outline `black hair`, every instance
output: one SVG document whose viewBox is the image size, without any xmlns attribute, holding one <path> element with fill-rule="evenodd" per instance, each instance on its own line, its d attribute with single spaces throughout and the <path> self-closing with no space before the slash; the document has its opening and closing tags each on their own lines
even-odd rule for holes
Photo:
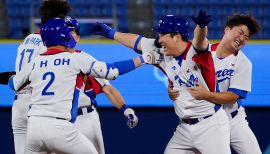
<svg viewBox="0 0 270 154">
<path fill-rule="evenodd" d="M 71 10 L 71 8 L 67 1 L 61 0 L 44 0 L 41 5 L 40 10 L 41 24 L 43 24 L 49 20 L 55 18 L 59 18 L 64 19 Z"/>
<path fill-rule="evenodd" d="M 251 15 L 249 14 L 245 15 L 235 14 L 231 15 L 233 16 L 228 16 L 225 26 L 228 27 L 233 28 L 234 26 L 245 25 L 246 25 L 249 30 L 250 36 L 251 36 L 257 33 L 261 29 L 258 23 L 255 18 Z"/>
</svg>

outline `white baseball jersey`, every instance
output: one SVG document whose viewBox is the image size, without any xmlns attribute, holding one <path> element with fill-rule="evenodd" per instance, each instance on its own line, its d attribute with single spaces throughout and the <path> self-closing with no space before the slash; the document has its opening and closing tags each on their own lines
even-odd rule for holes
<svg viewBox="0 0 270 154">
<path fill-rule="evenodd" d="M 91 76 L 85 76 L 84 80 L 85 80 L 84 84 L 83 84 L 80 92 L 79 103 L 79 107 L 82 107 L 91 105 L 91 103 L 95 103 L 95 96 L 100 93 L 102 92 L 102 87 L 110 84 L 108 80 L 99 78 L 95 78 Z M 76 52 L 85 54 L 84 52 L 79 50 L 75 50 Z M 93 56 L 89 55 L 92 59 L 96 61 L 96 60 Z M 95 105 L 97 104 L 92 104 Z"/>
<path fill-rule="evenodd" d="M 174 88 L 178 90 L 180 94 L 174 102 L 175 113 L 182 119 L 190 119 L 196 118 L 198 119 L 203 119 L 194 125 L 181 122 L 177 127 L 173 136 L 167 145 L 164 154 L 189 153 L 193 153 L 222 154 L 226 154 L 230 153 L 229 138 L 229 121 L 224 110 L 218 104 L 215 109 L 215 104 L 204 100 L 197 100 L 188 92 L 188 88 L 196 86 L 196 82 L 199 82 L 213 91 L 215 90 L 215 77 L 214 66 L 212 62 L 212 69 L 211 80 L 205 79 L 203 77 L 202 65 L 199 66 L 195 63 L 196 51 L 189 41 L 184 53 L 178 57 L 166 56 L 164 54 L 164 60 L 159 65 L 159 66 L 173 83 Z M 147 52 L 153 50 L 157 50 L 154 44 L 154 39 L 141 38 L 141 47 L 143 52 Z M 207 118 L 202 118 L 211 115 L 213 115 Z M 211 54 L 206 55 L 211 58 Z M 160 52 L 164 52 L 162 48 Z"/>
<path fill-rule="evenodd" d="M 100 121 L 98 113 L 94 108 L 93 111 L 89 113 L 86 112 L 81 115 L 78 115 L 75 124 L 79 131 L 87 137 L 92 143 L 99 154 L 104 154 L 105 152 L 103 138 L 101 128 Z M 104 79 L 96 78 L 95 78 L 91 76 L 85 76 L 84 81 L 85 79 L 85 83 L 84 83 L 82 88 L 80 91 L 79 104 L 79 108 L 80 108 L 85 111 L 88 111 L 83 109 L 85 109 L 91 105 L 93 106 L 97 106 L 97 102 L 96 102 L 95 98 L 97 94 L 102 93 L 102 89 L 104 85 L 109 85 L 109 81 Z M 78 50 L 77 50 L 77 52 L 82 52 Z"/>
<path fill-rule="evenodd" d="M 75 124 L 81 133 L 82 133 L 91 141 L 98 152 L 100 154 L 104 154 L 105 152 L 104 145 L 99 116 L 97 111 L 94 109 L 92 112 L 88 113 L 86 112 L 81 115 L 78 115 L 77 119 L 75 123 Z M 108 81 L 104 79 L 100 79 L 89 76 L 87 76 L 85 87 L 85 88 L 81 90 L 80 94 L 80 98 L 82 98 L 83 99 L 79 99 L 79 108 L 82 108 L 82 110 L 91 104 L 94 106 L 97 106 L 97 103 L 95 99 L 96 95 L 103 92 L 102 91 L 103 86 L 107 85 L 110 83 Z"/>
<path fill-rule="evenodd" d="M 14 137 L 14 145 L 16 154 L 23 154 L 25 145 L 28 120 L 27 114 L 29 109 L 29 105 L 31 101 L 31 88 L 28 83 L 27 85 L 26 83 L 18 92 L 17 90 L 15 98 L 12 108 L 12 126 Z M 22 69 L 22 68 L 27 66 L 31 61 L 32 60 L 41 53 L 47 50 L 46 49 L 46 48 L 43 44 L 40 34 L 35 33 L 37 34 L 29 34 L 20 45 L 19 45 L 17 54 L 15 67 L 16 73 L 19 73 Z"/>
<path fill-rule="evenodd" d="M 232 54 L 224 58 L 218 58 L 216 54 L 216 50 L 218 43 L 214 44 L 210 44 L 210 48 L 214 62 L 216 72 L 217 84 L 217 91 L 222 92 L 230 91 L 238 95 L 241 100 L 246 98 L 247 93 L 251 91 L 252 68 L 252 64 L 250 61 L 241 50 L 236 54 Z M 230 142 L 231 146 L 237 153 L 254 154 L 260 154 L 262 153 L 259 146 L 258 142 L 254 134 L 250 128 L 246 119 L 246 114 L 244 108 L 240 106 L 242 105 L 239 99 L 236 103 L 223 105 L 223 107 L 227 114 L 230 120 Z M 237 114 L 233 119 L 231 113 L 237 110 L 238 112 Z"/>
<path fill-rule="evenodd" d="M 247 93 L 251 91 L 252 69 L 252 64 L 250 61 L 241 50 L 236 54 L 232 54 L 222 59 L 217 57 L 215 51 L 218 44 L 211 44 L 210 47 L 212 55 L 214 62 L 216 72 L 217 84 L 217 92 L 223 92 L 230 91 L 240 96 L 240 99 L 244 99 L 246 98 Z M 225 105 L 223 107 L 227 113 L 228 114 L 238 109 L 241 104 L 240 100 L 237 103 Z"/>
<path fill-rule="evenodd" d="M 79 131 L 87 137 L 92 143 L 99 154 L 104 154 L 105 152 L 103 138 L 100 121 L 98 113 L 95 109 L 92 112 L 88 113 L 86 112 L 81 115 L 78 115 L 75 124 Z M 105 85 L 109 85 L 110 84 L 108 80 L 97 78 L 95 78 L 91 76 L 85 76 L 85 83 L 82 88 L 80 92 L 79 103 L 79 108 L 83 108 L 82 109 L 89 107 L 90 105 L 95 106 L 97 106 L 97 103 L 95 99 L 96 95 L 102 93 L 102 89 Z M 77 52 L 81 52 L 83 51 L 77 50 L 75 51 Z M 94 57 L 91 58 L 95 59 Z"/>
<path fill-rule="evenodd" d="M 194 87 L 196 82 L 200 82 L 206 87 L 208 87 L 204 79 L 198 66 L 191 58 L 197 53 L 189 41 L 185 53 L 178 57 L 166 56 L 164 54 L 164 60 L 158 66 L 165 72 L 167 76 L 173 83 L 174 89 L 179 90 L 180 94 L 176 100 L 174 101 L 174 105 L 176 113 L 180 118 L 188 119 L 191 118 L 197 118 L 204 117 L 208 115 L 211 115 L 215 113 L 215 104 L 212 103 L 205 100 L 197 100 L 191 96 L 187 89 L 190 87 Z M 154 46 L 154 39 L 141 38 L 141 44 L 142 52 L 146 52 L 160 50 Z M 161 53 L 164 51 L 161 47 Z"/>
<path fill-rule="evenodd" d="M 106 63 L 96 61 L 91 58 L 88 54 L 82 53 L 71 53 L 57 49 L 50 49 L 36 58 L 27 68 L 23 70 L 13 78 L 14 89 L 17 90 L 26 82 L 29 80 L 31 82 L 30 85 L 33 88 L 32 93 L 32 102 L 31 107 L 28 113 L 29 116 L 34 116 L 53 117 L 65 119 L 74 122 L 77 115 L 78 99 L 81 87 L 83 82 L 84 74 L 89 74 L 98 77 L 113 79 L 117 77 L 119 73 L 117 68 L 108 67 Z"/>
<path fill-rule="evenodd" d="M 16 73 L 19 73 L 24 66 L 28 64 L 36 57 L 41 53 L 47 50 L 47 49 L 43 44 L 40 34 L 36 33 L 32 34 L 29 34 L 19 46 L 18 49 L 15 66 Z M 30 93 L 29 90 L 31 90 L 30 86 L 28 85 L 27 85 L 17 93 Z"/>
</svg>

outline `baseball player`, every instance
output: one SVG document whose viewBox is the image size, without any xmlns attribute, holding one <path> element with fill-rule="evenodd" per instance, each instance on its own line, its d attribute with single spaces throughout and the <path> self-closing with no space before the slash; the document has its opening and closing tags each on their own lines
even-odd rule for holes
<svg viewBox="0 0 270 154">
<path fill-rule="evenodd" d="M 218 93 L 206 91 L 204 87 L 200 84 L 196 87 L 191 89 L 191 94 L 198 100 L 204 99 L 215 103 L 224 104 L 223 106 L 230 120 L 230 143 L 232 148 L 239 154 L 262 154 L 257 140 L 254 134 L 250 128 L 246 119 L 246 113 L 241 103 L 241 99 L 246 99 L 247 93 L 251 91 L 252 65 L 251 61 L 246 56 L 241 49 L 246 43 L 250 37 L 257 33 L 260 29 L 260 27 L 255 19 L 250 15 L 243 15 L 235 14 L 228 17 L 225 26 L 224 35 L 220 42 L 215 44 L 210 44 L 209 47 L 213 57 L 215 66 L 217 82 L 217 91 Z M 198 24 L 197 29 L 202 29 L 206 30 L 206 28 L 200 25 L 199 19 L 199 15 L 194 21 Z M 202 43 L 206 48 L 209 44 L 206 37 Z M 195 30 L 195 36 L 200 34 L 200 30 Z"/>
<path fill-rule="evenodd" d="M 97 153 L 97 152 L 92 143 L 82 134 L 78 131 L 73 123 L 75 122 L 77 114 L 78 102 L 80 89 L 82 88 L 83 80 L 85 74 L 108 79 L 114 79 L 119 75 L 126 73 L 145 63 L 151 64 L 158 63 L 161 59 L 156 59 L 158 54 L 152 51 L 141 56 L 136 57 L 132 60 L 123 61 L 110 64 L 94 60 L 88 55 L 84 53 L 73 53 L 67 48 L 75 48 L 76 42 L 70 33 L 74 28 L 68 27 L 64 20 L 55 18 L 47 21 L 41 28 L 41 37 L 43 42 L 47 48 L 47 51 L 36 57 L 29 65 L 9 80 L 10 87 L 17 91 L 25 82 L 29 81 L 32 88 L 31 104 L 28 113 L 29 118 L 28 123 L 25 153 L 43 153 L 47 152 L 76 154 L 93 153 Z M 65 82 L 65 87 L 61 84 Z"/>
<path fill-rule="evenodd" d="M 23 154 L 24 152 L 28 120 L 27 113 L 29 109 L 29 105 L 31 101 L 31 92 L 32 88 L 27 84 L 26 84 L 16 92 L 14 102 L 12 108 L 12 126 L 14 138 L 14 145 L 16 154 Z M 15 67 L 16 73 L 18 73 L 36 57 L 42 52 L 46 51 L 46 47 L 43 44 L 40 34 L 38 33 L 29 34 L 19 46 L 17 54 Z M 67 14 L 71 9 L 69 5 L 66 1 L 58 0 L 49 0 L 43 1 L 40 8 L 41 22 L 44 23 L 49 19 L 57 17 L 64 19 Z M 9 73 L 7 77 L 11 75 L 14 73 Z M 4 78 L 7 80 L 9 79 Z"/>
<path fill-rule="evenodd" d="M 128 120 L 128 127 L 133 128 L 138 124 L 138 119 L 133 110 L 125 105 L 125 102 L 118 90 L 113 87 L 109 82 L 109 81 L 104 79 L 94 78 L 91 76 L 86 76 L 86 82 L 84 88 L 80 93 L 78 113 L 77 119 L 75 123 L 80 132 L 84 134 L 94 145 L 96 149 L 99 154 L 104 154 L 105 152 L 103 138 L 100 123 L 98 112 L 96 110 L 97 103 L 95 99 L 96 95 L 97 95 L 103 92 L 114 106 L 122 111 Z M 70 26 L 75 28 L 75 33 L 72 33 L 74 38 L 77 43 L 80 39 L 80 28 L 79 24 L 75 18 L 66 17 L 66 23 Z M 80 51 L 75 49 L 75 52 L 82 52 Z"/>
<path fill-rule="evenodd" d="M 159 39 L 150 39 L 134 34 L 121 33 L 104 24 L 98 23 L 93 25 L 92 34 L 101 34 L 109 38 L 114 39 L 124 45 L 134 49 L 140 53 L 144 53 L 148 51 L 158 51 L 162 53 L 164 57 L 163 61 L 158 66 L 167 76 L 173 83 L 175 89 L 178 89 L 181 93 L 174 102 L 175 111 L 181 121 L 165 150 L 165 154 L 194 153 L 202 153 L 213 154 L 222 153 L 226 154 L 230 153 L 229 138 L 229 121 L 225 112 L 221 107 L 221 105 L 215 104 L 205 100 L 197 100 L 188 93 L 188 88 L 195 87 L 197 82 L 201 82 L 208 90 L 213 91 L 215 90 L 215 75 L 213 61 L 210 54 L 210 60 L 207 64 L 212 66 L 208 78 L 204 77 L 204 73 L 192 59 L 201 50 L 206 50 L 197 45 L 196 41 L 200 40 L 200 38 L 193 43 L 188 40 L 188 22 L 183 18 L 172 15 L 169 15 L 162 17 L 154 31 L 159 32 Z"/>
<path fill-rule="evenodd" d="M 255 136 L 248 125 L 246 118 L 246 114 L 241 104 L 241 100 L 246 98 L 247 93 L 251 91 L 251 81 L 252 65 L 249 59 L 244 54 L 241 49 L 246 43 L 248 39 L 259 31 L 259 25 L 253 17 L 246 15 L 233 15 L 228 18 L 225 28 L 223 37 L 220 43 L 213 44 L 209 44 L 205 36 L 202 40 L 201 45 L 205 47 L 209 46 L 209 50 L 211 51 L 215 66 L 217 81 L 217 93 L 209 92 L 199 83 L 197 88 L 192 88 L 190 92 L 195 98 L 200 100 L 203 99 L 222 104 L 230 120 L 230 143 L 232 148 L 239 154 L 258 154 L 262 153 Z M 203 23 L 207 17 L 205 11 L 201 11 L 198 17 L 192 17 L 193 21 L 198 25 L 195 29 L 194 33 L 194 37 L 196 37 L 207 31 L 207 27 Z M 171 99 L 175 99 L 179 95 L 178 91 L 175 91 L 171 88 L 169 88 L 169 95 Z"/>
</svg>

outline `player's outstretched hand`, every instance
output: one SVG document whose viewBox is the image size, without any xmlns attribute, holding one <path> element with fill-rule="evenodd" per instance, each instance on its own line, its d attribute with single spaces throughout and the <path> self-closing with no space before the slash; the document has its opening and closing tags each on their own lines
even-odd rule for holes
<svg viewBox="0 0 270 154">
<path fill-rule="evenodd" d="M 141 56 L 140 54 L 141 63 L 152 64 L 159 64 L 163 59 L 163 55 L 157 51 L 152 51 L 148 52 L 144 52 Z"/>
<path fill-rule="evenodd" d="M 199 16 L 190 16 L 191 19 L 198 25 L 202 28 L 203 28 L 209 24 L 209 22 L 210 22 L 212 21 L 211 16 L 211 15 L 206 14 L 206 11 L 202 10 L 201 9 L 198 15 Z"/>
<path fill-rule="evenodd" d="M 130 108 L 127 108 L 124 112 L 124 114 L 127 119 L 127 124 L 129 128 L 133 128 L 137 126 L 138 122 L 138 119 L 136 115 L 135 114 L 134 110 Z"/>
<path fill-rule="evenodd" d="M 95 35 L 101 35 L 107 38 L 114 39 L 114 35 L 116 31 L 116 30 L 107 25 L 106 24 L 97 22 L 98 23 L 96 23 L 92 25 L 91 26 L 90 30 L 90 34 Z"/>
</svg>

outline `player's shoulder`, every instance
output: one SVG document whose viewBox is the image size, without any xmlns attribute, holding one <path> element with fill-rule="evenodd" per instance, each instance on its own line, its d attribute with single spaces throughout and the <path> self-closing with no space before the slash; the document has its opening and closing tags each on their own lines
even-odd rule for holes
<svg viewBox="0 0 270 154">
<path fill-rule="evenodd" d="M 36 38 L 41 39 L 41 35 L 38 33 L 30 33 L 32 34 L 27 35 L 24 40 L 24 41 L 30 38 Z"/>
<path fill-rule="evenodd" d="M 236 55 L 239 63 L 243 65 L 252 65 L 251 61 L 250 60 L 244 53 L 242 50 L 239 50 L 238 54 Z"/>
<path fill-rule="evenodd" d="M 21 45 L 28 46 L 43 46 L 43 44 L 42 39 L 40 34 L 36 33 L 31 33 L 33 34 L 30 34 L 26 36 L 21 44 Z"/>
<path fill-rule="evenodd" d="M 89 58 L 93 60 L 96 60 L 93 56 L 86 52 L 85 51 L 76 49 L 74 54 L 78 56 L 76 57 L 85 58 L 89 59 Z"/>
<path fill-rule="evenodd" d="M 242 60 L 251 62 L 250 61 L 249 59 L 242 50 L 239 50 L 238 55 L 237 53 L 237 57 L 238 57 Z"/>
</svg>

